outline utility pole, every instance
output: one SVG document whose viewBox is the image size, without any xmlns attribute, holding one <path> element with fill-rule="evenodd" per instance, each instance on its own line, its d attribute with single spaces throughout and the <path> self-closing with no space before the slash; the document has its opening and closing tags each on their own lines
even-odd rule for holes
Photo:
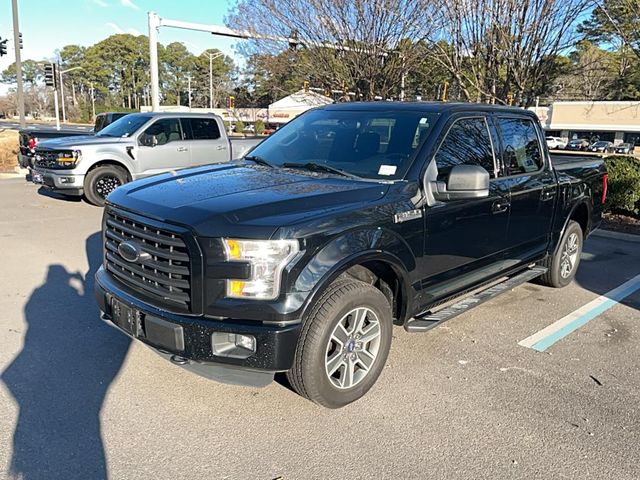
<svg viewBox="0 0 640 480">
<path fill-rule="evenodd" d="M 12 0 L 13 26 L 14 39 L 15 57 L 17 80 L 17 99 L 20 125 L 21 129 L 26 127 L 23 84 L 20 45 L 20 36 L 17 0 Z"/>
<path fill-rule="evenodd" d="M 192 107 L 191 104 L 192 100 L 191 87 L 191 75 L 189 74 L 187 78 L 188 78 L 188 104 L 189 110 L 190 112 Z"/>
<path fill-rule="evenodd" d="M 148 12 L 149 41 L 150 59 L 150 75 L 151 89 L 152 111 L 159 111 L 160 107 L 159 88 L 158 51 L 157 47 L 158 37 L 158 29 L 160 26 L 160 17 L 154 12 Z"/>
<path fill-rule="evenodd" d="M 92 105 L 92 119 L 95 123 L 95 116 L 96 118 L 95 109 L 95 100 L 93 83 L 92 81 L 90 84 L 91 99 Z"/>
<path fill-rule="evenodd" d="M 62 77 L 62 69 L 60 64 L 59 62 L 57 67 L 58 73 L 58 83 L 60 87 L 60 93 L 62 112 L 62 119 L 63 123 L 66 123 L 66 117 L 65 104 L 64 93 Z"/>
</svg>

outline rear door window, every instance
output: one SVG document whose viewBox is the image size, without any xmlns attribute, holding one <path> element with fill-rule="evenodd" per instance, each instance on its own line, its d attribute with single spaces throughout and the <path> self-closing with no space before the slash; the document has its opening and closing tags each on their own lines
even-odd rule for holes
<svg viewBox="0 0 640 480">
<path fill-rule="evenodd" d="M 509 118 L 499 117 L 497 121 L 500 129 L 503 142 L 503 160 L 509 175 L 515 175 L 535 172 L 539 170 L 543 167 L 543 157 L 538 135 L 534 122 L 526 118 Z"/>
<path fill-rule="evenodd" d="M 183 118 L 181 120 L 188 140 L 216 140 L 220 138 L 220 132 L 217 121 L 212 118 Z"/>
<path fill-rule="evenodd" d="M 495 178 L 497 173 L 495 162 L 493 145 L 488 125 L 484 117 L 458 119 L 451 125 L 435 156 L 436 164 L 438 168 L 438 179 L 443 180 L 447 177 L 453 167 L 457 165 L 479 165 L 489 172 L 490 178 Z"/>
</svg>

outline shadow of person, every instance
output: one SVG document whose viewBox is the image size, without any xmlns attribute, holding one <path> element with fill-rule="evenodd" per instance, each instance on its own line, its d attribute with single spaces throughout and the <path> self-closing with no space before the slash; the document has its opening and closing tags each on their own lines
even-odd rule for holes
<svg viewBox="0 0 640 480">
<path fill-rule="evenodd" d="M 25 306 L 24 312 L 27 325 L 23 349 L 0 377 L 4 382 L 15 399 L 19 408 L 19 414 L 13 437 L 13 453 L 10 465 L 10 474 L 25 480 L 40 479 L 95 479 L 108 478 L 100 424 L 100 411 L 109 386 L 121 367 L 129 346 L 129 339 L 102 323 L 93 293 L 94 275 L 101 262 L 101 236 L 97 233 L 87 238 L 86 251 L 90 267 L 87 274 L 70 273 L 61 265 L 50 265 L 45 283 L 34 290 Z"/>
</svg>

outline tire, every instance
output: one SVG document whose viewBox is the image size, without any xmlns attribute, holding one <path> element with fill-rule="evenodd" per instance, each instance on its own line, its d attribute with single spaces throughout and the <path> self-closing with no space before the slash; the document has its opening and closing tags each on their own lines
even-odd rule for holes
<svg viewBox="0 0 640 480">
<path fill-rule="evenodd" d="M 579 266 L 583 245 L 583 233 L 581 227 L 577 222 L 570 220 L 554 254 L 549 256 L 538 264 L 547 268 L 547 272 L 538 278 L 538 283 L 555 288 L 561 288 L 566 286 L 572 282 Z"/>
<path fill-rule="evenodd" d="M 304 323 L 296 349 L 293 366 L 287 374 L 288 381 L 298 394 L 320 405 L 330 408 L 340 408 L 363 397 L 375 383 L 384 367 L 390 348 L 393 327 L 391 306 L 382 292 L 367 283 L 354 279 L 339 279 L 329 286 L 312 307 Z M 338 342 L 338 338 L 343 338 L 343 343 Z M 367 336 L 366 344 L 361 340 Z"/>
<path fill-rule="evenodd" d="M 119 186 L 128 182 L 128 176 L 126 171 L 120 167 L 112 165 L 103 165 L 89 171 L 85 178 L 84 185 L 84 194 L 87 201 L 96 206 L 104 206 L 105 200 L 108 194 Z"/>
</svg>

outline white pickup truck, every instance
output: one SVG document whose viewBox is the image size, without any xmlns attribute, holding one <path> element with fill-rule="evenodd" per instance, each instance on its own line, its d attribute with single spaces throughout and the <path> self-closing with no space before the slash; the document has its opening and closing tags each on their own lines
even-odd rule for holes
<svg viewBox="0 0 640 480">
<path fill-rule="evenodd" d="M 38 145 L 35 154 L 35 170 L 34 181 L 43 184 L 46 188 L 68 195 L 83 196 L 92 204 L 102 206 L 107 195 L 119 186 L 133 180 L 177 169 L 208 164 L 221 163 L 241 158 L 252 148 L 260 142 L 261 138 L 249 138 L 229 139 L 226 134 L 222 119 L 212 114 L 170 113 L 135 113 L 123 117 L 94 135 L 69 137 L 49 140 Z"/>
</svg>

